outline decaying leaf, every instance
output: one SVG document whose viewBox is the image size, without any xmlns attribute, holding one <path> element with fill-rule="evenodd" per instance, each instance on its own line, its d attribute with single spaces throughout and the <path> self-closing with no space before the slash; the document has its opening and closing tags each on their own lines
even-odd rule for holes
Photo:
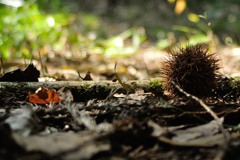
<svg viewBox="0 0 240 160">
<path fill-rule="evenodd" d="M 152 136 L 157 137 L 162 136 L 166 134 L 170 133 L 176 130 L 178 130 L 187 126 L 183 125 L 170 127 L 164 127 L 160 126 L 156 123 L 151 120 L 148 121 L 148 126 L 152 127 L 153 129 Z"/>
<path fill-rule="evenodd" d="M 224 144 L 226 141 L 226 137 L 224 137 L 224 134 L 220 133 L 219 134 L 220 130 L 218 123 L 215 120 L 212 121 L 206 124 L 190 128 L 186 129 L 178 130 L 172 132 L 168 132 L 175 136 L 173 136 L 170 138 L 166 136 L 160 136 L 159 139 L 161 141 L 172 145 L 179 146 L 183 146 L 206 147 L 210 147 Z M 221 118 L 221 122 L 223 122 L 223 118 Z"/>
<path fill-rule="evenodd" d="M 110 144 L 107 142 L 96 143 L 96 139 L 97 139 L 107 134 L 107 132 L 103 133 L 99 133 L 90 131 L 83 131 L 85 132 L 75 133 L 71 132 L 67 133 L 58 133 L 45 136 L 36 135 L 27 137 L 20 136 L 16 134 L 14 134 L 14 138 L 19 145 L 26 149 L 26 151 L 33 152 L 42 152 L 48 155 L 52 156 L 56 156 L 61 155 L 61 159 L 68 159 L 74 160 L 85 159 L 89 159 L 97 153 L 110 150 Z"/>
<path fill-rule="evenodd" d="M 33 95 L 33 93 L 29 93 L 28 97 L 28 101 L 35 104 L 44 104 L 53 103 L 57 103 L 61 101 L 59 95 L 59 93 L 52 89 L 48 89 L 42 86 L 40 88 L 39 87 Z"/>
<path fill-rule="evenodd" d="M 201 137 L 205 137 L 209 136 L 214 135 L 220 132 L 220 129 L 216 121 L 217 120 L 215 120 L 206 124 L 190 128 L 182 130 L 179 130 L 174 132 L 175 136 L 172 139 L 172 140 L 180 142 L 187 142 L 187 141 Z M 221 118 L 221 122 L 223 122 L 223 118 Z"/>
<path fill-rule="evenodd" d="M 17 69 L 16 70 L 9 72 L 5 73 L 4 75 L 0 77 L 0 81 L 3 82 L 5 81 L 10 82 L 38 82 L 38 79 L 40 75 L 40 71 L 36 69 L 36 68 L 32 63 L 30 64 L 29 64 L 27 68 L 22 71 L 23 70 Z"/>
<path fill-rule="evenodd" d="M 79 77 L 84 81 L 92 81 L 93 80 L 91 76 L 91 73 L 92 72 L 88 71 L 85 76 L 86 77 L 82 77 L 78 71 L 78 73 Z"/>
<path fill-rule="evenodd" d="M 222 134 L 217 134 L 215 135 L 208 136 L 206 137 L 202 137 L 190 140 L 186 142 L 181 142 L 175 141 L 166 137 L 159 137 L 159 139 L 161 142 L 165 142 L 166 143 L 174 146 L 187 147 L 212 147 L 222 145 L 225 143 L 224 135 Z"/>
<path fill-rule="evenodd" d="M 34 120 L 33 111 L 28 107 L 24 107 L 13 111 L 10 115 L 5 121 L 4 123 L 8 124 L 13 131 L 22 135 L 29 135 L 33 128 L 36 127 L 36 122 L 34 122 Z"/>
</svg>

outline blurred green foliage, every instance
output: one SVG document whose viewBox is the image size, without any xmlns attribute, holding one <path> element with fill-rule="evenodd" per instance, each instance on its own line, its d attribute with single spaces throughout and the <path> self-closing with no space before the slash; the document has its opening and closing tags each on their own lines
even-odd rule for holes
<svg viewBox="0 0 240 160">
<path fill-rule="evenodd" d="M 132 28 L 125 31 L 106 40 L 99 41 L 97 45 L 93 48 L 101 52 L 102 53 L 106 56 L 109 57 L 128 56 L 133 55 L 138 50 L 140 46 L 146 39 L 146 37 L 145 32 L 143 28 Z"/>
<path fill-rule="evenodd" d="M 60 48 L 64 45 L 59 39 L 64 36 L 64 32 L 63 27 L 69 25 L 71 21 L 70 15 L 60 13 L 56 14 L 43 14 L 39 9 L 38 5 L 35 3 L 26 2 L 22 7 L 15 8 L 10 6 L 1 5 L 0 8 L 1 21 L 0 22 L 0 45 L 1 43 L 0 51 L 2 59 L 13 58 L 32 58 L 33 54 L 37 51 L 43 48 L 46 44 L 52 47 Z"/>
<path fill-rule="evenodd" d="M 152 0 L 147 1 L 143 0 L 121 0 L 123 1 L 109 0 L 96 1 L 82 0 L 79 1 L 73 0 L 66 1 L 62 0 L 25 0 L 24 5 L 16 8 L 8 5 L 0 4 L 0 58 L 6 59 L 19 58 L 32 58 L 37 57 L 39 52 L 47 57 L 50 52 L 55 54 L 60 53 L 68 57 L 73 57 L 79 54 L 89 52 L 98 53 L 111 57 L 131 55 L 137 52 L 143 42 L 149 41 L 160 49 L 165 49 L 173 46 L 179 43 L 184 44 L 209 43 L 218 39 L 221 43 L 228 44 L 240 44 L 239 30 L 240 22 L 238 15 L 240 15 L 240 8 L 238 4 L 238 0 L 231 0 L 227 1 L 221 0 L 206 1 L 208 0 L 196 1 L 184 0 L 184 4 L 178 0 L 166 0 L 162 1 Z"/>
</svg>

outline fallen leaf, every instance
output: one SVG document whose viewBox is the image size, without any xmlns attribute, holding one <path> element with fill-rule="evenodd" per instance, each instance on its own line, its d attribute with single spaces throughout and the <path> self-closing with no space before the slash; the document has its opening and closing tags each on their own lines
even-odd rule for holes
<svg viewBox="0 0 240 160">
<path fill-rule="evenodd" d="M 83 76 L 82 78 L 79 72 L 78 73 L 79 77 L 84 81 L 92 81 L 93 80 L 91 76 L 91 72 L 89 71 L 88 71 L 83 79 Z"/>
<path fill-rule="evenodd" d="M 218 123 L 217 124 L 216 120 L 214 120 L 210 122 L 209 123 L 194 127 L 182 130 L 175 131 L 174 134 L 177 135 L 173 137 L 173 140 L 182 141 L 184 142 L 185 141 L 199 137 L 204 137 L 217 134 L 220 130 Z M 221 123 L 223 122 L 223 118 L 221 118 Z"/>
<path fill-rule="evenodd" d="M 166 136 L 160 136 L 159 139 L 161 141 L 172 145 L 179 146 L 183 146 L 206 147 L 210 147 L 223 144 L 226 142 L 226 138 L 224 134 L 223 133 L 219 133 L 220 131 L 220 129 L 218 124 L 215 119 L 212 121 L 206 124 L 186 129 L 176 130 L 172 132 L 169 132 L 173 135 L 170 139 Z M 220 118 L 221 122 L 223 122 L 223 118 Z"/>
<path fill-rule="evenodd" d="M 28 137 L 24 137 L 17 134 L 14 134 L 13 136 L 16 142 L 23 148 L 27 151 L 30 152 L 41 152 L 51 156 L 56 156 L 61 155 L 61 159 L 67 160 L 72 159 L 70 160 L 89 159 L 100 152 L 109 151 L 111 148 L 109 142 L 100 142 L 96 143 L 96 140 L 101 138 L 110 133 L 108 132 L 101 133 L 90 131 L 82 131 L 84 132 L 75 133 L 71 132 L 63 133 L 58 133 L 42 136 L 44 135 L 33 135 Z"/>
<path fill-rule="evenodd" d="M 198 138 L 190 140 L 186 142 L 181 142 L 173 140 L 164 136 L 159 138 L 160 141 L 174 146 L 189 147 L 210 147 L 222 145 L 226 142 L 225 138 L 223 134 L 220 133 L 218 134 L 205 137 Z"/>
<path fill-rule="evenodd" d="M 10 116 L 6 119 L 4 123 L 9 125 L 12 131 L 14 131 L 14 132 L 25 136 L 30 134 L 33 128 L 37 127 L 35 121 L 34 123 L 36 117 L 33 116 L 33 111 L 28 107 L 22 107 L 24 108 L 17 109 L 12 112 L 11 112 Z"/>
<path fill-rule="evenodd" d="M 149 120 L 148 122 L 148 126 L 153 128 L 152 136 L 157 137 L 159 137 L 165 134 L 171 133 L 172 132 L 176 130 L 178 130 L 187 126 L 183 125 L 177 126 L 167 127 L 163 127 L 154 122 L 155 121 Z"/>
<path fill-rule="evenodd" d="M 15 82 L 38 82 L 38 79 L 40 75 L 40 73 L 32 63 L 30 64 L 29 64 L 27 68 L 23 70 L 23 71 L 19 69 L 9 72 L 5 73 L 4 75 L 0 77 L 0 81 Z"/>
<path fill-rule="evenodd" d="M 36 104 L 41 104 L 56 103 L 61 102 L 59 95 L 59 93 L 52 89 L 48 89 L 42 86 L 39 89 L 38 88 L 34 94 L 33 93 L 29 93 L 28 98 L 29 102 Z"/>
<path fill-rule="evenodd" d="M 91 72 L 88 71 L 83 79 L 85 81 L 92 81 L 93 80 L 91 76 Z"/>
</svg>

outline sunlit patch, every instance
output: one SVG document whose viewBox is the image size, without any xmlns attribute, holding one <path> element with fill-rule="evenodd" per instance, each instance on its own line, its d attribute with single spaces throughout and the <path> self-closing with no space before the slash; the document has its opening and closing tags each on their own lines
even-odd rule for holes
<svg viewBox="0 0 240 160">
<path fill-rule="evenodd" d="M 48 16 L 47 18 L 47 22 L 50 27 L 53 27 L 55 25 L 55 21 L 53 17 L 52 16 Z"/>
<path fill-rule="evenodd" d="M 24 2 L 23 0 L 0 0 L 0 3 L 14 7 L 19 7 L 23 6 Z"/>
<path fill-rule="evenodd" d="M 200 21 L 198 20 L 200 20 L 198 15 L 193 13 L 189 13 L 191 14 L 188 14 L 188 19 L 192 22 L 196 23 Z"/>
<path fill-rule="evenodd" d="M 232 51 L 233 55 L 238 56 L 240 56 L 240 48 L 233 48 Z"/>
</svg>

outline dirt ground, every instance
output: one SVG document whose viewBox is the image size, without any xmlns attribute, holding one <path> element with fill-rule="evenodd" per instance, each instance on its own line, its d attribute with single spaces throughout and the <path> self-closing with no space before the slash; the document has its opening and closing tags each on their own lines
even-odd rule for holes
<svg viewBox="0 0 240 160">
<path fill-rule="evenodd" d="M 177 160 L 189 159 L 196 160 L 213 160 L 240 159 L 239 151 L 240 147 L 239 125 L 240 121 L 239 117 L 240 109 L 239 82 L 233 93 L 231 88 L 225 88 L 223 94 L 195 100 L 190 97 L 180 98 L 171 98 L 153 78 L 161 77 L 161 65 L 168 54 L 160 52 L 152 48 L 143 48 L 139 54 L 129 58 L 112 60 L 94 55 L 85 58 L 80 62 L 75 60 L 56 57 L 45 64 L 48 68 L 48 72 L 41 70 L 40 63 L 35 62 L 45 79 L 53 78 L 62 80 L 56 86 L 54 82 L 30 82 L 12 83 L 0 82 L 0 140 L 0 159 L 33 159 L 38 160 L 45 159 L 58 160 L 101 159 L 122 160 L 126 159 Z M 239 76 L 239 48 L 223 48 L 220 55 L 223 74 L 233 77 Z M 64 86 L 64 90 L 59 92 L 64 100 L 55 103 L 37 104 L 29 101 L 29 92 L 33 93 L 42 85 L 49 89 L 59 89 Z M 139 86 L 127 93 L 118 81 L 112 82 L 114 78 L 113 69 L 116 62 L 118 63 L 117 70 L 119 76 L 131 86 L 138 84 L 144 79 L 147 87 Z M 90 70 L 94 83 L 80 80 L 78 73 L 83 77 Z M 216 119 L 203 107 L 204 103 L 217 115 Z M 73 88 L 71 80 L 79 81 Z M 7 70 L 11 70 L 15 67 L 9 64 Z M 128 80 L 136 80 L 133 84 Z M 107 87 L 101 87 L 107 82 Z"/>
</svg>

